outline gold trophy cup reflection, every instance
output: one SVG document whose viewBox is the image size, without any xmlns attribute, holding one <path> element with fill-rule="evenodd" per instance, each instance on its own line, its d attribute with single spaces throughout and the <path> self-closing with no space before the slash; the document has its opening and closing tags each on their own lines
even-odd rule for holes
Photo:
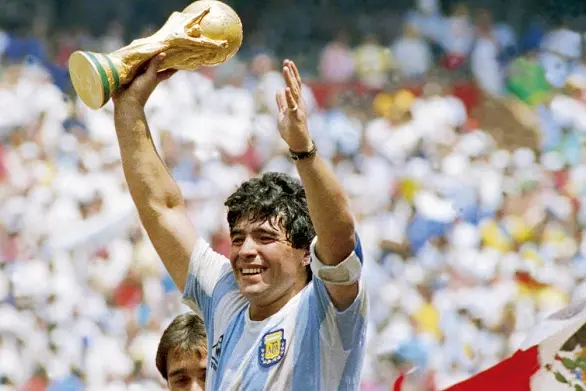
<svg viewBox="0 0 586 391">
<path fill-rule="evenodd" d="M 191 4 L 181 12 L 174 12 L 160 30 L 148 37 L 135 40 L 128 45 L 111 53 L 97 53 L 85 51 L 76 51 L 69 57 L 69 72 L 74 89 L 82 101 L 91 109 L 98 109 L 105 105 L 116 91 L 133 80 L 137 73 L 146 62 L 163 51 L 166 55 L 161 64 L 159 71 L 170 69 L 185 70 L 194 70 L 201 66 L 213 66 L 223 63 L 232 57 L 239 50 L 243 38 L 242 25 L 239 17 L 231 7 L 221 1 L 211 0 L 200 0 Z"/>
</svg>

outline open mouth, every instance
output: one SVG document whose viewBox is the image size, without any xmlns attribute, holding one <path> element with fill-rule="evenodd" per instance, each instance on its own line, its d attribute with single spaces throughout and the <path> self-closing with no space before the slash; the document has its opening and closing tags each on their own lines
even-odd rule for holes
<svg viewBox="0 0 586 391">
<path fill-rule="evenodd" d="M 253 276 L 262 274 L 266 269 L 262 268 L 244 268 L 240 269 L 240 271 L 243 276 Z"/>
</svg>

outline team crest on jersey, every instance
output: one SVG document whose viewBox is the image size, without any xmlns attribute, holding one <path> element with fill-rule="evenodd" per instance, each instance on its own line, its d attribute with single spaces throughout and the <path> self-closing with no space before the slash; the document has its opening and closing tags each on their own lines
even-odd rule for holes
<svg viewBox="0 0 586 391">
<path fill-rule="evenodd" d="M 262 337 L 259 349 L 259 364 L 264 367 L 269 367 L 279 362 L 284 356 L 286 345 L 286 341 L 284 337 L 284 329 L 278 330 L 267 333 Z"/>
</svg>

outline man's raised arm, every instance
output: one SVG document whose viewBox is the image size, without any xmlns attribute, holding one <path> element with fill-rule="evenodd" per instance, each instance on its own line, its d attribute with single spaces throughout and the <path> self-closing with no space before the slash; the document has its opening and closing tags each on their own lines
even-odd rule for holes
<svg viewBox="0 0 586 391">
<path fill-rule="evenodd" d="M 170 174 L 156 150 L 145 116 L 144 107 L 149 97 L 159 82 L 170 76 L 172 72 L 157 74 L 157 69 L 164 56 L 160 55 L 151 61 L 146 72 L 136 78 L 129 87 L 114 96 L 115 113 L 114 118 L 125 177 L 133 200 L 143 224 L 152 243 L 178 288 L 183 291 L 185 287 L 191 254 L 197 239 L 195 229 L 187 216 L 181 192 L 177 184 Z"/>
<path fill-rule="evenodd" d="M 352 281 L 353 277 L 347 268 L 334 269 L 330 268 L 347 260 L 354 250 L 356 245 L 355 227 L 348 200 L 341 184 L 327 164 L 315 151 L 307 126 L 306 110 L 301 91 L 302 82 L 295 64 L 287 59 L 283 65 L 283 74 L 287 87 L 277 93 L 277 103 L 279 107 L 279 131 L 293 152 L 299 152 L 306 156 L 296 162 L 296 166 L 304 187 L 311 219 L 317 235 L 316 254 L 319 259 L 333 274 L 331 280 L 339 276 L 343 280 L 346 276 Z M 329 282 L 323 279 L 332 301 L 339 310 L 344 310 L 352 304 L 359 292 L 358 282 L 343 284 Z"/>
</svg>

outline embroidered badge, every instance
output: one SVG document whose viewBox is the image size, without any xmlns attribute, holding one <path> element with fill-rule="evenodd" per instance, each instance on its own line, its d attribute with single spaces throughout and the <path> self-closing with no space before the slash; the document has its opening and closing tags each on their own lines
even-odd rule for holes
<svg viewBox="0 0 586 391">
<path fill-rule="evenodd" d="M 262 338 L 259 348 L 259 364 L 264 367 L 269 367 L 279 362 L 284 356 L 286 345 L 286 341 L 284 337 L 284 329 L 266 333 Z"/>
</svg>

